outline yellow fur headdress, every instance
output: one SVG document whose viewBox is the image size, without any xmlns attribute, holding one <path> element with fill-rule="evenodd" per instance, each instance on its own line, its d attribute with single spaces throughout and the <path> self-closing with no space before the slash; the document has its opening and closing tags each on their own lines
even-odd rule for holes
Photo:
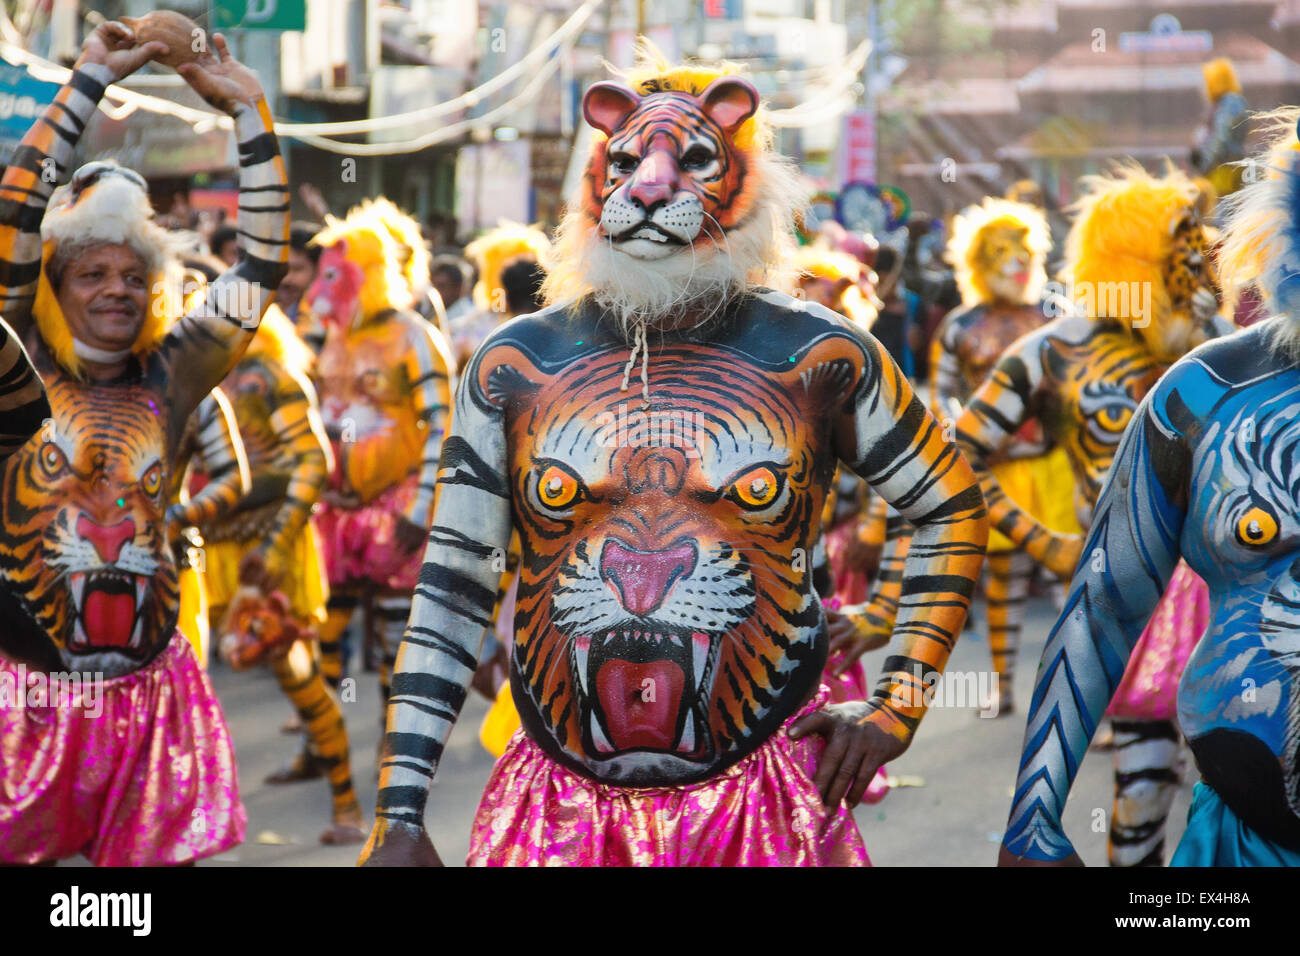
<svg viewBox="0 0 1300 956">
<path fill-rule="evenodd" d="M 1263 154 L 1254 161 L 1259 175 L 1220 203 L 1226 214 L 1218 261 L 1230 305 L 1241 290 L 1254 284 L 1262 296 L 1265 304 L 1274 314 L 1285 313 L 1290 320 L 1277 326 L 1275 341 L 1300 352 L 1300 140 L 1297 135 L 1300 107 L 1286 107 L 1260 118 L 1267 145 Z"/>
<path fill-rule="evenodd" d="M 835 283 L 849 283 L 840 296 L 838 305 L 843 314 L 868 330 L 877 318 L 878 311 L 859 286 L 867 267 L 853 256 L 821 246 L 807 246 L 799 249 L 794 262 L 801 276 L 809 276 Z"/>
<path fill-rule="evenodd" d="M 671 91 L 686 92 L 699 97 L 714 81 L 724 76 L 740 75 L 746 71 L 743 65 L 728 61 L 710 65 L 697 64 L 674 66 L 650 40 L 641 36 L 636 48 L 637 65 L 630 70 L 617 72 L 621 79 L 636 92 L 643 96 L 658 92 Z M 745 152 L 767 151 L 772 148 L 774 137 L 766 116 L 766 109 L 761 104 L 756 113 L 739 126 L 731 137 L 739 149 Z M 596 137 L 604 136 L 597 130 Z"/>
<path fill-rule="evenodd" d="M 1121 165 L 1108 175 L 1083 177 L 1084 194 L 1070 209 L 1077 214 L 1066 241 L 1066 264 L 1063 272 L 1076 300 L 1100 302 L 1100 290 L 1116 288 L 1115 283 L 1131 284 L 1126 288 L 1151 288 L 1151 322 L 1158 323 L 1170 314 L 1169 294 L 1165 286 L 1164 267 L 1172 249 L 1172 232 L 1179 221 L 1197 208 L 1198 191 L 1193 181 L 1170 165 L 1163 177 L 1154 177 L 1134 163 Z M 1136 317 L 1130 314 L 1105 317 L 1130 322 Z"/>
<path fill-rule="evenodd" d="M 1203 64 L 1202 69 L 1208 98 L 1212 104 L 1225 94 L 1231 92 L 1241 94 L 1241 87 L 1231 62 L 1225 58 L 1217 58 Z"/>
<path fill-rule="evenodd" d="M 508 262 L 519 257 L 534 258 L 546 268 L 551 244 L 544 232 L 537 228 L 503 220 L 496 228 L 486 233 L 465 248 L 465 254 L 479 269 L 479 279 L 473 290 L 475 304 L 481 309 L 501 311 L 504 307 L 505 293 L 502 284 L 502 274 Z"/>
<path fill-rule="evenodd" d="M 430 282 L 429 267 L 431 258 L 417 222 L 385 197 L 380 197 L 370 202 L 372 210 L 388 230 L 397 246 L 402 263 L 402 272 L 412 292 L 425 286 Z"/>
<path fill-rule="evenodd" d="M 364 270 L 364 280 L 359 298 L 363 321 L 387 309 L 407 309 L 412 305 L 413 292 L 404 269 L 403 251 L 390 228 L 387 209 L 377 201 L 366 201 L 352 208 L 343 220 L 328 216 L 326 227 L 312 239 L 312 243 L 327 249 L 341 241 L 346 242 L 346 258 Z"/>
<path fill-rule="evenodd" d="M 73 176 L 73 185 L 60 187 L 52 194 L 42 225 L 42 265 L 32 312 L 40 335 L 58 364 L 76 378 L 84 377 L 82 364 L 48 272 L 55 257 L 70 258 L 104 245 L 127 245 L 143 259 L 150 283 L 149 306 L 131 352 L 142 356 L 156 347 L 179 314 L 182 276 L 177 256 L 178 241 L 156 224 L 146 191 L 137 175 L 110 162 L 98 162 L 82 168 Z"/>
<path fill-rule="evenodd" d="M 1008 229 L 1023 232 L 1026 249 L 1030 255 L 1030 280 L 1026 290 L 1026 301 L 1036 300 L 1046 280 L 1045 263 L 1051 244 L 1050 229 L 1043 213 L 1031 205 L 989 196 L 979 205 L 970 207 L 954 218 L 953 233 L 946 249 L 963 299 L 966 303 L 987 302 L 994 298 L 981 262 L 981 246 L 993 230 Z"/>
</svg>

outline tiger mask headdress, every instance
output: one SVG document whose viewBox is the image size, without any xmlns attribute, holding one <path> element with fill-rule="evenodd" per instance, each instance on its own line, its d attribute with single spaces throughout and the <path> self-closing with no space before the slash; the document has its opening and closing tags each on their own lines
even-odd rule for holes
<svg viewBox="0 0 1300 956">
<path fill-rule="evenodd" d="M 968 306 L 1000 300 L 1010 304 L 1033 303 L 1039 297 L 1046 282 L 1045 261 L 1051 246 L 1050 230 L 1043 214 L 1030 205 L 987 196 L 981 205 L 971 207 L 955 218 L 952 237 L 947 249 L 964 302 Z"/>
<path fill-rule="evenodd" d="M 756 285 L 776 282 L 773 273 L 791 260 L 794 212 L 802 205 L 799 182 L 790 164 L 770 151 L 770 136 L 755 88 L 729 65 L 716 68 L 671 68 L 648 45 L 642 46 L 643 66 L 620 82 L 599 82 L 588 90 L 583 103 L 584 116 L 598 132 L 582 185 L 559 229 L 552 266 L 543 290 L 551 304 L 590 296 L 630 337 L 634 330 L 677 318 L 692 308 L 712 315 L 732 297 Z"/>
<path fill-rule="evenodd" d="M 1208 256 L 1208 240 L 1198 215 L 1199 193 L 1193 181 L 1171 166 L 1162 177 L 1155 177 L 1136 164 L 1119 165 L 1110 175 L 1083 177 L 1084 192 L 1071 208 L 1077 215 L 1066 241 L 1065 275 L 1073 298 L 1090 318 L 1115 320 L 1129 326 L 1156 360 L 1167 365 L 1217 333 L 1213 317 L 1218 308 L 1218 282 Z"/>
<path fill-rule="evenodd" d="M 395 207 L 385 201 L 367 201 L 349 211 L 344 219 L 331 218 L 325 228 L 313 238 L 312 243 L 323 248 L 315 280 L 306 295 L 313 312 L 325 322 L 348 328 L 355 322 L 364 322 L 387 310 L 411 308 L 414 293 L 405 269 L 410 255 L 394 236 L 394 227 L 389 218 L 389 211 Z"/>
</svg>

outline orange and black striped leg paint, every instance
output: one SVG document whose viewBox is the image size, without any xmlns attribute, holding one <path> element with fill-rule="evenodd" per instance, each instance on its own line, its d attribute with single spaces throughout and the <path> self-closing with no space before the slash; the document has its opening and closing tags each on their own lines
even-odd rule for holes
<svg viewBox="0 0 1300 956">
<path fill-rule="evenodd" d="M 988 575 L 986 592 L 989 642 L 993 669 L 998 677 L 998 716 L 1014 712 L 1012 689 L 1015 661 L 1018 650 L 1030 584 L 1035 568 L 1034 560 L 1021 549 L 988 553 L 987 558 Z"/>
<path fill-rule="evenodd" d="M 337 694 L 343 677 L 344 666 L 342 638 L 359 605 L 359 595 L 356 591 L 332 589 L 327 604 L 327 621 L 319 628 L 320 666 L 325 682 Z"/>
<path fill-rule="evenodd" d="M 314 642 L 300 641 L 294 644 L 286 656 L 272 664 L 272 670 L 282 689 L 292 702 L 306 729 L 315 760 L 329 780 L 332 797 L 332 826 L 320 835 L 321 842 L 331 844 L 362 842 L 364 838 L 360 808 L 352 782 L 348 736 L 339 702 L 329 689 L 322 675 Z"/>
</svg>

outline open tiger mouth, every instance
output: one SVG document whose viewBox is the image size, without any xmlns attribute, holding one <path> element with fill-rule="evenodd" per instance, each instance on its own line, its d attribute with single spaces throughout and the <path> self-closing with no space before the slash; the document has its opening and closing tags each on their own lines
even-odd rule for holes
<svg viewBox="0 0 1300 956">
<path fill-rule="evenodd" d="M 618 243 L 633 239 L 642 239 L 658 243 L 685 245 L 683 240 L 663 229 L 653 222 L 646 221 L 625 231 L 615 238 Z"/>
<path fill-rule="evenodd" d="M 573 637 L 571 644 L 571 663 L 584 704 L 583 732 L 590 752 L 602 757 L 633 750 L 666 752 L 690 760 L 706 760 L 714 748 L 708 732 L 708 690 L 712 684 L 716 645 L 712 637 L 704 632 L 648 631 L 629 629 Z"/>
<path fill-rule="evenodd" d="M 88 651 L 102 649 L 139 650 L 141 646 L 143 622 L 142 610 L 149 579 L 145 576 L 113 569 L 71 573 L 68 578 L 72 594 L 75 614 L 73 638 L 68 649 L 75 651 Z"/>
</svg>

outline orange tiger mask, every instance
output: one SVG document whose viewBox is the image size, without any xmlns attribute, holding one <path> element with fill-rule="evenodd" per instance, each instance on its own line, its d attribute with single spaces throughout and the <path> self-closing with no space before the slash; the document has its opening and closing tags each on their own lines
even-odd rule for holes
<svg viewBox="0 0 1300 956">
<path fill-rule="evenodd" d="M 616 82 L 594 84 L 584 98 L 584 113 L 589 122 L 608 137 L 593 148 L 583 199 L 584 209 L 614 247 L 638 259 L 663 259 L 702 239 L 724 245 L 724 234 L 742 219 L 749 206 L 746 156 L 736 145 L 735 133 L 758 109 L 758 94 L 748 80 L 723 75 L 698 95 L 676 90 L 657 90 L 645 96 Z"/>
</svg>

